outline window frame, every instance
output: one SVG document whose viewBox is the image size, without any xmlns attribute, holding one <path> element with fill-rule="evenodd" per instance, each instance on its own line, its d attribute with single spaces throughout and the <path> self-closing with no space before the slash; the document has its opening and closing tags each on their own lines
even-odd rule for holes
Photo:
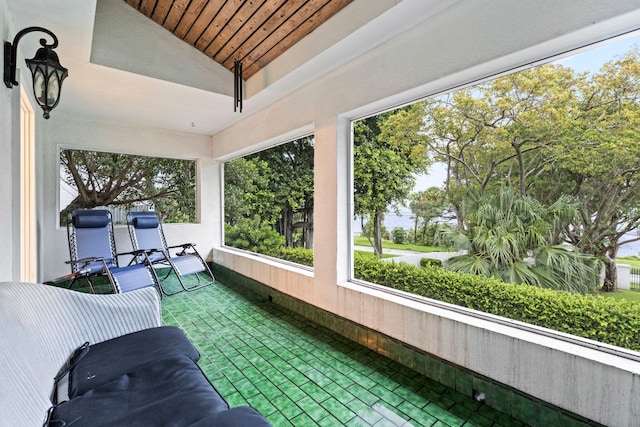
<svg viewBox="0 0 640 427">
<path fill-rule="evenodd" d="M 202 181 L 201 177 L 202 171 L 202 166 L 200 158 L 150 154 L 136 153 L 124 150 L 113 150 L 90 148 L 60 144 L 57 146 L 56 167 L 57 175 L 56 186 L 56 210 L 57 214 L 56 225 L 56 229 L 66 229 L 60 224 L 61 220 L 60 215 L 62 211 L 61 200 L 61 187 L 62 181 L 60 156 L 63 150 L 67 150 L 115 154 L 128 155 L 132 156 L 178 160 L 194 162 L 195 171 L 194 172 L 195 182 L 194 199 L 195 197 L 194 212 L 195 222 L 188 222 L 170 223 L 183 225 L 196 224 L 201 224 L 201 205 Z M 114 224 L 115 227 L 126 226 L 126 224 Z"/>
<path fill-rule="evenodd" d="M 347 239 L 348 253 L 348 278 L 346 283 L 338 283 L 338 286 L 353 288 L 364 293 L 376 295 L 380 298 L 396 300 L 399 298 L 411 306 L 420 305 L 428 311 L 441 309 L 470 318 L 512 328 L 527 333 L 531 333 L 606 354 L 617 356 L 636 362 L 640 362 L 640 352 L 604 343 L 555 330 L 460 306 L 402 291 L 356 278 L 354 270 L 354 256 L 355 248 L 353 234 L 354 202 L 354 125 L 356 121 L 401 108 L 409 105 L 512 74 L 556 61 L 603 46 L 618 39 L 634 35 L 640 38 L 640 26 L 630 30 L 626 30 L 576 47 L 565 49 L 549 54 L 548 50 L 536 59 L 530 57 L 519 65 L 508 65 L 514 56 L 520 55 L 521 52 L 460 72 L 404 94 L 397 95 L 371 105 L 362 107 L 347 113 L 341 117 L 349 121 L 348 150 L 348 186 L 350 219 Z"/>
<path fill-rule="evenodd" d="M 226 223 L 224 218 L 225 216 L 225 168 L 227 163 L 231 161 L 253 155 L 296 140 L 311 137 L 315 139 L 315 129 L 313 125 L 309 125 L 287 133 L 252 146 L 250 150 L 242 150 L 223 157 L 218 159 L 220 162 L 220 206 L 221 212 L 220 216 L 221 220 L 220 228 L 221 236 L 221 248 L 227 251 L 238 254 L 245 257 L 258 259 L 284 266 L 289 269 L 307 274 L 314 272 L 314 266 L 309 266 L 282 259 L 268 255 L 243 249 L 233 247 L 226 244 L 225 227 Z M 314 180 L 314 200 L 315 198 L 315 178 Z M 315 175 L 315 160 L 314 162 L 314 177 Z"/>
</svg>

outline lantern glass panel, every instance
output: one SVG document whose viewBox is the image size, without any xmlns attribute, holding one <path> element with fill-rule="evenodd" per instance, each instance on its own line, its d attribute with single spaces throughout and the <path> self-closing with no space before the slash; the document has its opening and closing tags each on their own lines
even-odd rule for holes
<svg viewBox="0 0 640 427">
<path fill-rule="evenodd" d="M 34 94 L 37 101 L 39 105 L 46 105 L 45 90 L 46 92 L 45 78 L 41 68 L 37 67 L 35 72 L 33 76 L 33 84 Z"/>
<path fill-rule="evenodd" d="M 60 90 L 59 85 L 59 81 L 57 73 L 55 71 L 50 74 L 49 78 L 49 82 L 47 86 L 47 106 L 55 106 L 57 102 Z"/>
</svg>

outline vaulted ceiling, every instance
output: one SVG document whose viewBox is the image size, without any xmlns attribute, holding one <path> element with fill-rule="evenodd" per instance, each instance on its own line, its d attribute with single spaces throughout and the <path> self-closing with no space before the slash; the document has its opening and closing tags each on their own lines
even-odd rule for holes
<svg viewBox="0 0 640 427">
<path fill-rule="evenodd" d="M 99 118 L 103 120 L 184 132 L 211 135 L 278 101 L 312 81 L 326 75 L 460 0 L 61 0 L 8 0 L 7 7 L 15 30 L 40 24 L 55 33 L 59 40 L 58 53 L 61 63 L 70 70 L 65 82 L 61 102 L 55 113 Z M 245 85 L 244 109 L 242 115 L 233 110 L 233 62 L 236 58 L 243 60 Z M 38 36 L 21 40 L 22 56 L 30 56 L 37 49 Z"/>
<path fill-rule="evenodd" d="M 128 4 L 166 29 L 185 42 L 191 45 L 229 70 L 233 69 L 234 61 L 239 59 L 243 65 L 243 78 L 248 79 L 338 12 L 353 0 L 124 0 Z"/>
</svg>

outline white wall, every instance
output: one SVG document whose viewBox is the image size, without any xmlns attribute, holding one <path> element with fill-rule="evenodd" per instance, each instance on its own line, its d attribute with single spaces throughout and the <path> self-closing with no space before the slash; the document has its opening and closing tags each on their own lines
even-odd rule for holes
<svg viewBox="0 0 640 427">
<path fill-rule="evenodd" d="M 401 103 L 605 37 L 640 23 L 638 0 L 619 0 L 604 2 L 597 0 L 519 0 L 476 0 L 457 3 L 434 17 L 318 79 L 213 137 L 213 145 L 208 137 L 89 119 L 54 111 L 49 122 L 38 118 L 36 130 L 39 274 L 41 282 L 69 272 L 66 232 L 57 226 L 57 166 L 58 146 L 184 157 L 200 159 L 200 224 L 167 226 L 168 241 L 195 241 L 203 254 L 210 255 L 212 248 L 215 261 L 286 293 L 353 320 L 433 354 L 606 425 L 628 426 L 640 417 L 634 396 L 640 395 L 640 364 L 527 333 L 518 333 L 509 328 L 347 283 L 349 248 L 349 119 Z M 315 268 L 313 273 L 272 263 L 221 248 L 220 187 L 218 160 L 307 126 L 313 127 L 316 137 L 315 226 L 324 232 L 315 234 Z M 4 260 L 0 280 L 16 279 L 19 251 L 16 230 L 19 225 L 16 195 L 20 180 L 17 160 L 19 90 L 0 89 L 0 166 L 3 172 L 0 194 L 4 207 L 0 214 L 0 232 L 6 244 L 0 246 L 0 259 Z M 6 12 L 7 0 L 0 0 L 0 35 L 11 40 L 14 33 Z M 121 252 L 130 248 L 125 228 L 120 228 L 116 235 Z M 409 8 L 417 2 L 405 0 L 393 8 Z M 401 29 L 405 22 L 400 18 L 396 24 Z"/>
<path fill-rule="evenodd" d="M 39 281 L 45 281 L 70 273 L 70 267 L 65 263 L 69 258 L 66 229 L 58 226 L 59 209 L 58 202 L 58 156 L 60 147 L 128 153 L 135 154 L 172 157 L 197 160 L 199 198 L 198 196 L 199 224 L 167 224 L 164 228 L 169 245 L 187 242 L 196 243 L 199 252 L 205 257 L 210 257 L 219 218 L 212 201 L 219 192 L 217 169 L 210 155 L 210 139 L 205 136 L 127 125 L 68 115 L 55 110 L 55 117 L 39 125 L 37 133 L 37 189 L 39 204 L 37 214 L 39 253 Z M 126 226 L 115 226 L 117 252 L 131 251 L 131 243 Z M 129 262 L 123 256 L 122 261 Z"/>
<path fill-rule="evenodd" d="M 18 280 L 20 273 L 20 213 L 20 201 L 19 194 L 20 186 L 19 135 L 20 113 L 19 103 L 20 97 L 20 91 L 19 86 L 9 90 L 3 83 L 0 88 L 0 153 L 0 168 L 2 175 L 0 182 L 0 197 L 3 207 L 0 211 L 0 236 L 3 236 L 3 243 L 0 247 L 0 257 L 3 261 L 0 271 L 0 280 Z M 12 41 L 15 33 L 7 12 L 7 5 L 6 0 L 0 0 L 0 35 L 3 41 Z"/>
<path fill-rule="evenodd" d="M 314 273 L 288 268 L 221 248 L 213 251 L 216 262 L 295 297 L 384 333 L 430 353 L 598 422 L 613 426 L 630 426 L 640 418 L 637 396 L 640 392 L 640 364 L 503 326 L 396 297 L 348 283 L 350 180 L 348 170 L 349 118 L 367 114 L 515 67 L 637 27 L 640 20 L 640 4 L 636 1 L 586 1 L 524 0 L 516 2 L 494 0 L 461 2 L 360 57 L 305 86 L 278 102 L 213 136 L 214 158 L 224 159 L 298 128 L 313 125 L 316 138 L 315 217 L 315 232 Z M 396 7 L 409 7 L 412 2 L 401 2 Z"/>
</svg>

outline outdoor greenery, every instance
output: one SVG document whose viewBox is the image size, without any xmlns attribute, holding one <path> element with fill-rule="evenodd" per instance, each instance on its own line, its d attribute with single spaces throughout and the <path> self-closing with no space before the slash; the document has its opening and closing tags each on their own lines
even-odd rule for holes
<svg viewBox="0 0 640 427">
<path fill-rule="evenodd" d="M 619 264 L 625 264 L 629 265 L 633 268 L 639 268 L 640 270 L 640 258 L 636 256 L 629 256 L 627 257 L 618 257 L 615 261 Z"/>
<path fill-rule="evenodd" d="M 450 219 L 446 198 L 446 194 L 442 189 L 435 187 L 431 187 L 427 189 L 413 193 L 409 197 L 409 207 L 413 215 L 414 224 L 410 234 L 410 239 L 415 243 L 428 246 L 434 245 L 437 239 L 436 236 L 447 224 L 442 222 L 436 223 L 437 220 L 444 221 Z"/>
<path fill-rule="evenodd" d="M 419 295 L 485 312 L 630 349 L 640 352 L 640 305 L 592 295 L 583 295 L 503 282 L 492 278 L 451 272 L 437 267 L 418 268 L 407 264 L 398 264 L 356 256 L 354 265 L 356 278 Z"/>
<path fill-rule="evenodd" d="M 631 293 L 629 300 L 619 301 L 615 298 L 605 298 L 598 294 L 584 295 L 509 283 L 492 278 L 447 271 L 438 266 L 438 260 L 423 258 L 420 268 L 407 264 L 380 260 L 371 253 L 355 252 L 354 268 L 355 278 L 400 290 L 520 321 L 630 349 L 640 351 L 640 302 L 640 292 L 620 292 L 605 294 L 615 296 L 627 296 Z M 306 265 L 312 265 L 313 252 L 308 250 L 282 249 L 279 258 Z M 639 298 L 633 299 L 635 293 Z"/>
<path fill-rule="evenodd" d="M 483 255 L 470 270 L 511 280 L 550 287 L 550 280 L 533 279 L 530 273 L 541 268 L 549 270 L 534 253 L 536 247 L 556 248 L 546 256 L 562 255 L 566 261 L 548 259 L 555 267 L 556 273 L 545 272 L 547 279 L 565 278 L 577 272 L 579 253 L 595 257 L 605 265 L 604 291 L 616 290 L 615 259 L 620 246 L 640 239 L 623 237 L 640 226 L 640 53 L 637 48 L 603 65 L 597 73 L 578 73 L 563 65 L 549 64 L 514 73 L 359 121 L 354 124 L 354 194 L 356 215 L 374 222 L 374 233 L 363 232 L 372 239 L 377 254 L 382 252 L 379 223 L 384 213 L 407 202 L 414 215 L 413 241 L 437 221 L 456 222 L 458 236 L 465 235 Z M 544 210 L 561 204 L 572 211 L 571 220 L 561 221 L 542 235 L 535 230 L 539 223 L 520 217 L 510 217 L 509 230 L 503 230 L 486 244 L 502 244 L 502 254 L 511 251 L 507 238 L 517 238 L 519 247 L 507 273 L 504 256 L 480 250 L 480 234 L 473 232 L 476 212 L 468 208 L 473 194 L 500 194 L 503 188 Z M 446 165 L 446 177 L 443 187 L 409 194 L 406 187 L 414 185 L 414 177 L 435 162 Z M 580 278 L 577 283 L 559 282 L 553 287 L 583 292 L 591 288 Z M 534 245 L 522 243 L 533 235 L 545 238 Z M 528 256 L 535 264 L 528 267 L 521 261 Z M 584 271 L 580 274 L 586 278 L 591 273 Z M 572 251 L 562 250 L 568 244 Z"/>
<path fill-rule="evenodd" d="M 423 267 L 429 266 L 436 267 L 442 267 L 443 263 L 440 259 L 426 258 L 421 258 L 420 261 L 420 266 Z"/>
<path fill-rule="evenodd" d="M 601 264 L 595 257 L 580 253 L 571 247 L 557 243 L 564 236 L 563 231 L 578 215 L 578 208 L 572 201 L 561 197 L 552 206 L 546 206 L 531 197 L 525 196 L 506 186 L 493 194 L 470 191 L 464 199 L 466 229 L 446 228 L 442 234 L 442 240 L 460 250 L 466 250 L 466 254 L 447 259 L 444 264 L 446 268 L 459 272 L 499 278 L 506 282 L 527 284 L 540 287 L 586 293 L 594 289 L 598 283 Z"/>
<path fill-rule="evenodd" d="M 243 157 L 226 162 L 224 167 L 225 233 L 225 244 L 237 248 L 273 256 L 280 257 L 279 252 L 282 248 L 304 248 L 311 249 L 313 245 L 313 191 L 314 167 L 313 169 L 314 142 L 313 137 L 309 136 Z"/>
<path fill-rule="evenodd" d="M 271 254 L 272 255 L 278 258 L 299 264 L 311 267 L 313 266 L 313 251 L 308 249 L 302 248 L 290 248 L 282 247 L 278 249 L 278 250 Z"/>
<path fill-rule="evenodd" d="M 640 305 L 640 292 L 631 290 L 629 291 L 621 291 L 606 293 L 598 294 L 603 297 L 610 298 L 617 300 L 624 300 L 628 302 Z"/>
<path fill-rule="evenodd" d="M 382 240 L 382 247 L 385 249 L 394 249 L 418 252 L 444 252 L 451 251 L 451 248 L 444 247 L 440 246 L 426 246 L 413 244 L 409 243 L 405 244 L 397 244 L 391 241 L 387 240 Z M 361 236 L 355 236 L 354 239 L 354 246 L 362 246 L 371 247 L 371 244 L 367 237 Z"/>
<path fill-rule="evenodd" d="M 399 227 L 395 227 L 391 232 L 393 243 L 398 244 L 402 244 L 406 243 L 408 236 L 408 235 L 407 231 L 403 228 Z"/>
<path fill-rule="evenodd" d="M 367 218 L 372 225 L 372 233 L 364 233 L 371 241 L 371 245 L 378 256 L 382 256 L 382 223 L 385 213 L 391 207 L 402 203 L 408 198 L 415 181 L 415 174 L 426 170 L 428 158 L 421 152 L 424 148 L 423 137 L 419 134 L 423 117 L 422 111 L 413 105 L 393 112 L 389 112 L 363 119 L 354 123 L 353 173 L 354 183 L 354 213 L 362 219 Z"/>
<path fill-rule="evenodd" d="M 91 209 L 97 207 L 122 207 L 127 211 L 137 204 L 145 204 L 154 208 L 158 213 L 163 222 L 196 222 L 196 161 L 114 153 L 65 149 L 60 151 L 61 179 L 78 193 L 67 206 L 61 206 L 60 223 L 64 226 L 68 214 L 75 209 Z"/>
</svg>

